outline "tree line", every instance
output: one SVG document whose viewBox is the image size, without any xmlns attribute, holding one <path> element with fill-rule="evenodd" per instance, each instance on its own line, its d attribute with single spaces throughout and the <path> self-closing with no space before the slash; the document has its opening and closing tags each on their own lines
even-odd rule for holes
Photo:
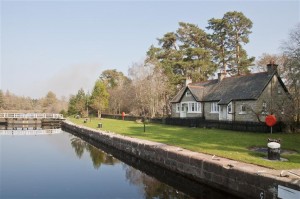
<svg viewBox="0 0 300 199">
<path fill-rule="evenodd" d="M 4 92 L 0 89 L 0 111 L 21 112 L 19 111 L 28 112 L 36 112 L 55 113 L 59 113 L 66 114 L 67 110 L 68 103 L 64 98 L 60 99 L 57 98 L 54 92 L 50 91 L 46 94 L 46 96 L 39 99 L 35 99 L 28 97 L 18 96 L 8 91 Z"/>
</svg>

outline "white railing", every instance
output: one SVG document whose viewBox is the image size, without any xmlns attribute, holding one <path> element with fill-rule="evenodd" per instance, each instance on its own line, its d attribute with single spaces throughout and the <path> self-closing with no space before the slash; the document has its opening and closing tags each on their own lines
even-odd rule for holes
<svg viewBox="0 0 300 199">
<path fill-rule="evenodd" d="M 0 136 L 3 135 L 46 135 L 62 133 L 62 130 L 60 129 L 44 129 L 40 130 L 0 130 Z"/>
<path fill-rule="evenodd" d="M 0 113 L 0 118 L 11 119 L 15 119 L 13 118 L 20 119 L 63 119 L 63 115 L 62 114 L 44 113 Z"/>
</svg>

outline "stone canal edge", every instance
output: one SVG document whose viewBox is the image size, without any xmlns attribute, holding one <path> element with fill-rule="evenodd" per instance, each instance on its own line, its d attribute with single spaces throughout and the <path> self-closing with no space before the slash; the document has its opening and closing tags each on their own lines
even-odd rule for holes
<svg viewBox="0 0 300 199">
<path fill-rule="evenodd" d="M 109 132 L 76 125 L 67 120 L 62 123 L 62 128 L 68 130 L 78 133 L 84 136 L 106 145 L 117 149 L 170 170 L 197 181 L 219 189 L 224 190 L 238 196 L 245 198 L 272 199 L 277 197 L 279 191 L 282 187 L 288 191 L 300 191 L 300 169 L 287 171 L 277 170 L 267 168 L 251 164 L 244 163 L 224 158 L 217 157 L 210 155 L 191 151 L 177 147 L 155 142 L 125 136 Z"/>
</svg>

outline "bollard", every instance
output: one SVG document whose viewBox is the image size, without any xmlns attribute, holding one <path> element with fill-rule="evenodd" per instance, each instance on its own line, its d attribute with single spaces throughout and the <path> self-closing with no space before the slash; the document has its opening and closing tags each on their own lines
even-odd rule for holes
<svg viewBox="0 0 300 199">
<path fill-rule="evenodd" d="M 98 123 L 98 128 L 102 128 L 102 123 Z"/>
<path fill-rule="evenodd" d="M 280 160 L 280 144 L 276 142 L 270 142 L 267 144 L 268 148 L 268 159 L 271 160 Z"/>
</svg>

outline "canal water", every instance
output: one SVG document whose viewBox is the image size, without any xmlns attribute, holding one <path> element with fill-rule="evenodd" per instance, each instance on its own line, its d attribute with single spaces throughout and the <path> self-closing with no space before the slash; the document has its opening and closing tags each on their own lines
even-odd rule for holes
<svg viewBox="0 0 300 199">
<path fill-rule="evenodd" d="M 13 198 L 89 198 L 109 199 L 118 198 L 122 199 L 157 198 L 172 198 L 176 199 L 185 198 L 236 198 L 231 195 L 211 188 L 193 181 L 149 163 L 107 147 L 99 145 L 91 140 L 85 140 L 76 135 L 65 132 L 59 129 L 52 130 L 0 130 L 0 199 Z"/>
</svg>

